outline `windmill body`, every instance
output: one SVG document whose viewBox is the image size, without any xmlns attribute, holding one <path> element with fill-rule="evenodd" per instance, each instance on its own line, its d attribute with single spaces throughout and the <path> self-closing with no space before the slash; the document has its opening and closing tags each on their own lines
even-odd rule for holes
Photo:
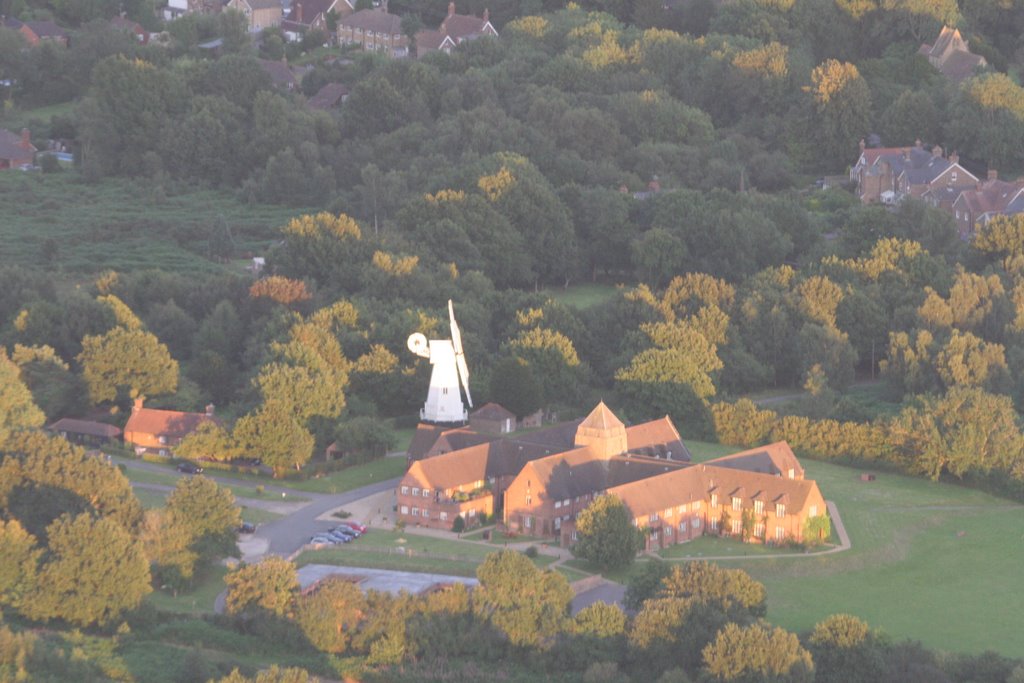
<svg viewBox="0 0 1024 683">
<path fill-rule="evenodd" d="M 465 389 L 468 406 L 473 407 L 468 385 L 468 371 L 462 351 L 461 338 L 455 319 L 451 301 L 449 301 L 450 320 L 452 331 L 452 339 L 428 340 L 420 333 L 412 334 L 408 340 L 408 347 L 413 353 L 429 359 L 432 369 L 427 399 L 420 413 L 421 420 L 434 423 L 465 423 L 468 419 L 468 410 L 463 402 L 461 388 Z"/>
</svg>

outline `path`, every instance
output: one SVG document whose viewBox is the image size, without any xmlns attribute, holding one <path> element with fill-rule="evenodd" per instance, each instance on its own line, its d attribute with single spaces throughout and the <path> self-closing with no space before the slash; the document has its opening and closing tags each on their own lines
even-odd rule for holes
<svg viewBox="0 0 1024 683">
<path fill-rule="evenodd" d="M 246 507 L 257 508 L 283 515 L 290 515 L 307 505 L 309 501 L 293 502 L 282 502 L 278 500 L 270 500 L 236 496 L 236 502 Z M 140 482 L 131 482 L 132 488 L 165 493 L 171 492 L 175 488 L 169 485 Z"/>
</svg>

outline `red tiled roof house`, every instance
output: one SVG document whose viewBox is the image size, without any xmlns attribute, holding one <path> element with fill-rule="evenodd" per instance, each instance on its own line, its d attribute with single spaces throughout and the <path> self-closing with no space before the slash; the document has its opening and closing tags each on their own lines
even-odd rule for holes
<svg viewBox="0 0 1024 683">
<path fill-rule="evenodd" d="M 186 436 L 194 431 L 203 423 L 209 421 L 217 421 L 213 414 L 213 405 L 208 405 L 205 413 L 195 413 L 147 408 L 143 407 L 143 399 L 136 399 L 131 414 L 124 428 L 124 442 L 134 447 L 138 455 L 147 452 L 168 455 L 172 454 L 173 448 Z"/>
</svg>

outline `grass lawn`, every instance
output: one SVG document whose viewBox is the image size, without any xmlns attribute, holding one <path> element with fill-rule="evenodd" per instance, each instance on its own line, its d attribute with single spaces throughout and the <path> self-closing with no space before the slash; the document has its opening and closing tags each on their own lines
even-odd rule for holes
<svg viewBox="0 0 1024 683">
<path fill-rule="evenodd" d="M 34 129 L 41 124 L 48 129 L 52 116 L 66 116 L 72 113 L 74 106 L 74 102 L 65 102 L 31 109 L 23 109 L 16 107 L 11 110 L 0 115 L 0 126 L 19 133 L 21 128 L 28 127 Z M 33 137 L 41 131 L 33 130 Z M 33 141 L 39 146 L 39 140 Z"/>
<path fill-rule="evenodd" d="M 697 463 L 720 457 L 741 451 L 741 448 L 714 443 L 695 441 L 684 439 L 684 443 L 690 451 L 692 457 L 692 461 Z"/>
<path fill-rule="evenodd" d="M 700 559 L 708 557 L 726 557 L 765 556 L 795 554 L 803 554 L 803 550 L 773 547 L 752 543 L 744 543 L 738 540 L 711 536 L 703 536 L 686 543 L 671 546 L 658 552 L 660 556 L 666 559 Z"/>
<path fill-rule="evenodd" d="M 259 524 L 274 521 L 283 517 L 284 515 L 259 508 L 242 505 L 241 510 L 243 521 L 255 524 Z"/>
<path fill-rule="evenodd" d="M 606 303 L 614 297 L 619 289 L 613 285 L 590 283 L 586 284 L 574 285 L 567 288 L 543 288 L 542 293 L 563 304 L 582 310 Z"/>
<path fill-rule="evenodd" d="M 224 577 L 227 572 L 225 567 L 219 565 L 211 568 L 193 590 L 186 592 L 181 592 L 175 597 L 171 592 L 163 590 L 156 590 L 145 599 L 159 610 L 177 613 L 196 614 L 213 613 L 215 599 L 225 588 Z"/>
<path fill-rule="evenodd" d="M 125 474 L 130 481 L 143 483 L 165 485 L 175 487 L 181 476 L 168 467 L 168 472 L 157 472 L 128 467 Z M 260 494 L 255 487 L 248 487 L 220 484 L 232 491 L 236 497 L 245 498 L 271 498 L 270 494 Z M 308 501 L 308 498 L 290 497 L 287 502 L 301 502 Z M 234 479 L 234 472 L 226 475 Z"/>
<path fill-rule="evenodd" d="M 567 578 L 571 583 L 588 577 L 591 575 L 580 570 L 562 564 L 556 567 L 555 570 Z"/>
<path fill-rule="evenodd" d="M 300 481 L 274 480 L 266 480 L 267 484 L 278 486 L 287 486 L 294 489 L 320 493 L 341 493 L 367 485 L 401 476 L 405 473 L 407 466 L 406 459 L 402 457 L 386 457 L 329 474 L 324 477 Z"/>
<path fill-rule="evenodd" d="M 164 507 L 166 502 L 167 493 L 162 492 L 136 488 L 134 491 L 136 497 L 138 498 L 144 509 L 152 509 Z"/>
</svg>

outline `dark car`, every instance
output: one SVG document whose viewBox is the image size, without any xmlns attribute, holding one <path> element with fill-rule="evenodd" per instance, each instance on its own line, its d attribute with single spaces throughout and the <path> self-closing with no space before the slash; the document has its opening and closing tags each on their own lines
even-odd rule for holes
<svg viewBox="0 0 1024 683">
<path fill-rule="evenodd" d="M 194 463 L 188 461 L 184 461 L 177 465 L 177 471 L 188 474 L 198 474 L 203 472 L 203 468 L 199 466 Z"/>
<path fill-rule="evenodd" d="M 346 526 L 362 534 L 367 533 L 367 527 L 361 524 L 355 522 L 349 521 L 342 521 L 340 525 Z"/>
<path fill-rule="evenodd" d="M 244 522 L 238 527 L 237 532 L 240 534 L 253 534 L 256 530 L 256 525 L 248 522 Z"/>
</svg>

